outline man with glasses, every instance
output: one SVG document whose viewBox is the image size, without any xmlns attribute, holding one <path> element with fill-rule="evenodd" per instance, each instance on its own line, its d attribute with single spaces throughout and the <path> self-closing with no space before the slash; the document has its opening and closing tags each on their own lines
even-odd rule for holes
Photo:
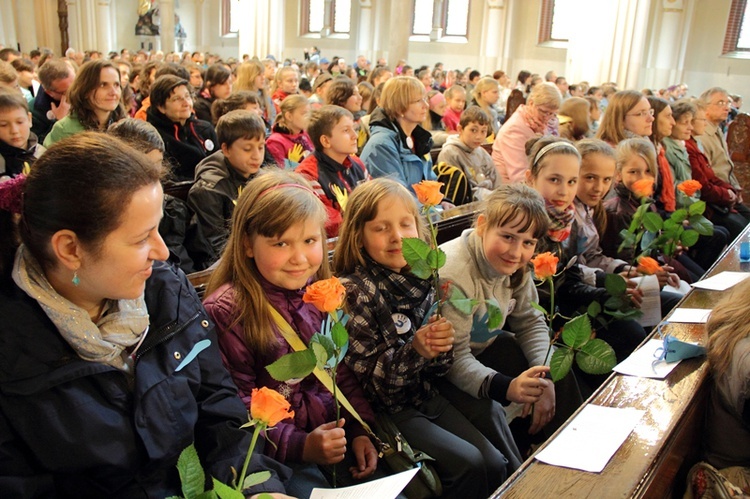
<svg viewBox="0 0 750 499">
<path fill-rule="evenodd" d="M 706 117 L 707 121 L 704 134 L 699 137 L 705 153 L 716 176 L 729 183 L 741 192 L 742 188 L 733 172 L 734 166 L 729 154 L 726 141 L 720 125 L 726 120 L 729 112 L 730 101 L 727 91 L 720 87 L 714 87 L 704 91 L 700 98 L 706 105 Z"/>
<path fill-rule="evenodd" d="M 75 77 L 75 73 L 71 66 L 62 59 L 51 59 L 44 63 L 38 72 L 39 79 L 42 91 L 38 91 L 36 96 L 31 105 L 32 111 L 32 130 L 37 136 L 40 143 L 41 143 L 57 121 L 68 115 L 70 107 L 66 94 Z"/>
</svg>

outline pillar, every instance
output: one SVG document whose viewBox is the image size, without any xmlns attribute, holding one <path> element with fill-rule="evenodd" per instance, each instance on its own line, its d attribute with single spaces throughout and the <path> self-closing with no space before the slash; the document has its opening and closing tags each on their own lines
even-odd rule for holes
<svg viewBox="0 0 750 499">
<path fill-rule="evenodd" d="M 161 22 L 159 31 L 160 47 L 163 52 L 168 53 L 175 50 L 175 18 L 174 0 L 159 0 L 159 11 Z"/>
</svg>

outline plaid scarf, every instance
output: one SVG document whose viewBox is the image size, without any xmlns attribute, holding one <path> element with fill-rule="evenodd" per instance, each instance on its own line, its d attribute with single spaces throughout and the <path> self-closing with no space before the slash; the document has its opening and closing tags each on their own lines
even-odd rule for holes
<svg viewBox="0 0 750 499">
<path fill-rule="evenodd" d="M 573 203 L 565 208 L 559 209 L 545 199 L 545 205 L 550 221 L 550 227 L 548 231 L 548 237 L 555 242 L 561 242 L 566 240 L 570 236 L 572 224 L 575 216 L 575 208 Z"/>
</svg>

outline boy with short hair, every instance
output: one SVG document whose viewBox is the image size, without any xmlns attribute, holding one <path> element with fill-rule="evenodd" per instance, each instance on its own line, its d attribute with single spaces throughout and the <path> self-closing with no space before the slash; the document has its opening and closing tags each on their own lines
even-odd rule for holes
<svg viewBox="0 0 750 499">
<path fill-rule="evenodd" d="M 188 205 L 195 212 L 199 228 L 213 249 L 212 262 L 218 259 L 229 235 L 230 222 L 236 201 L 247 182 L 256 176 L 264 160 L 265 146 L 265 126 L 261 118 L 254 112 L 245 110 L 236 110 L 226 113 L 217 121 L 216 132 L 220 150 L 203 159 L 195 168 L 195 183 L 191 188 L 188 195 Z"/>
<path fill-rule="evenodd" d="M 28 168 L 46 149 L 39 143 L 35 134 L 31 132 L 32 116 L 28 109 L 27 101 L 20 92 L 0 88 L 0 181 L 4 180 L 22 173 L 27 173 Z"/>
<path fill-rule="evenodd" d="M 359 183 L 371 179 L 365 166 L 359 158 L 355 156 L 358 148 L 357 133 L 351 112 L 339 106 L 326 105 L 311 113 L 307 131 L 315 147 L 315 151 L 304 159 L 295 170 L 310 180 L 317 195 L 325 205 L 328 215 L 326 230 L 328 237 L 337 237 L 347 196 Z"/>
<path fill-rule="evenodd" d="M 466 104 L 466 91 L 461 85 L 453 85 L 444 92 L 447 103 L 447 108 L 442 119 L 445 126 L 446 131 L 453 132 L 457 131 L 462 112 L 463 112 Z"/>
<path fill-rule="evenodd" d="M 489 115 L 483 110 L 477 106 L 471 106 L 462 113 L 457 129 L 458 134 L 449 136 L 438 157 L 438 164 L 442 162 L 459 167 L 463 170 L 471 187 L 473 195 L 473 200 L 482 200 L 502 183 L 490 155 L 482 146 L 485 142 L 487 131 L 491 123 Z"/>
</svg>

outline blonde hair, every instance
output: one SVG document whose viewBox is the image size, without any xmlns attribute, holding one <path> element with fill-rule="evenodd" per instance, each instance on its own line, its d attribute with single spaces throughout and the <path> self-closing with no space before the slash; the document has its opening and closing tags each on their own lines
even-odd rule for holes
<svg viewBox="0 0 750 499">
<path fill-rule="evenodd" d="M 586 99 L 578 97 L 570 97 L 563 102 L 559 110 L 559 114 L 570 118 L 569 122 L 560 124 L 560 135 L 571 140 L 578 140 L 583 138 L 589 133 L 590 127 L 590 104 Z M 565 131 L 569 131 L 569 136 L 565 135 Z"/>
<path fill-rule="evenodd" d="M 386 82 L 379 100 L 379 105 L 390 119 L 394 120 L 400 115 L 407 111 L 412 101 L 425 95 L 425 87 L 417 78 L 406 76 L 397 76 L 390 79 Z"/>
<path fill-rule="evenodd" d="M 750 280 L 745 280 L 734 287 L 731 292 L 720 301 L 714 308 L 706 325 L 708 336 L 707 354 L 710 367 L 715 379 L 719 379 L 726 375 L 732 361 L 734 351 L 738 342 L 750 336 L 750 312 L 747 306 L 746 298 L 750 292 Z"/>
<path fill-rule="evenodd" d="M 656 152 L 654 145 L 647 139 L 638 137 L 623 140 L 617 145 L 616 152 L 616 171 L 619 173 L 627 162 L 634 156 L 639 156 L 645 161 L 651 174 L 657 179 L 658 175 Z"/>
<path fill-rule="evenodd" d="M 256 60 L 252 60 L 241 63 L 236 70 L 237 77 L 233 85 L 233 91 L 256 91 L 258 92 L 265 89 L 255 87 L 254 82 L 258 76 L 264 74 L 265 70 L 263 64 Z"/>
<path fill-rule="evenodd" d="M 326 247 L 326 235 L 324 226 L 327 219 L 326 207 L 313 192 L 309 183 L 301 175 L 272 168 L 261 170 L 261 174 L 246 186 L 239 198 L 232 217 L 230 235 L 221 258 L 208 284 L 207 294 L 211 294 L 224 284 L 230 283 L 234 290 L 234 301 L 233 320 L 229 327 L 242 323 L 245 342 L 248 347 L 263 354 L 270 352 L 277 344 L 271 316 L 268 309 L 270 304 L 260 284 L 261 275 L 253 258 L 247 257 L 246 250 L 256 236 L 273 237 L 281 235 L 294 225 L 311 219 L 320 225 L 321 245 L 324 258 L 315 278 L 324 279 L 330 276 Z"/>
<path fill-rule="evenodd" d="M 285 98 L 280 105 L 280 112 L 276 115 L 275 122 L 286 126 L 287 124 L 284 117 L 286 113 L 291 113 L 304 106 L 308 105 L 308 99 L 304 95 L 298 94 L 293 94 Z"/>
<path fill-rule="evenodd" d="M 392 179 L 382 177 L 366 182 L 359 186 L 351 193 L 339 232 L 338 240 L 333 259 L 333 267 L 336 274 L 341 276 L 353 273 L 357 265 L 365 265 L 363 242 L 363 235 L 365 224 L 377 218 L 379 203 L 386 198 L 393 197 L 403 202 L 414 216 L 416 223 L 419 237 L 424 239 L 427 233 L 424 220 L 421 216 L 414 196 L 401 184 Z"/>
<path fill-rule="evenodd" d="M 527 100 L 527 104 L 533 104 L 536 106 L 546 106 L 557 109 L 561 106 L 562 98 L 559 90 L 555 84 L 550 82 L 545 82 L 534 86 Z"/>
<path fill-rule="evenodd" d="M 291 72 L 294 72 L 299 78 L 299 74 L 296 69 L 290 66 L 284 66 L 278 70 L 275 74 L 274 79 L 271 90 L 272 94 L 280 87 L 284 74 Z"/>
<path fill-rule="evenodd" d="M 495 89 L 499 89 L 498 81 L 490 77 L 484 77 L 479 80 L 474 88 L 472 92 L 472 96 L 479 106 L 485 108 L 489 106 L 480 100 L 482 93 L 489 90 Z"/>
<path fill-rule="evenodd" d="M 581 155 L 581 175 L 583 178 L 583 170 L 586 164 L 587 157 L 595 154 L 599 154 L 611 160 L 616 163 L 616 156 L 615 149 L 603 140 L 592 138 L 579 140 L 575 145 Z M 607 224 L 607 215 L 601 198 L 593 211 L 593 218 L 595 226 L 599 234 L 602 235 L 605 233 Z"/>
</svg>

